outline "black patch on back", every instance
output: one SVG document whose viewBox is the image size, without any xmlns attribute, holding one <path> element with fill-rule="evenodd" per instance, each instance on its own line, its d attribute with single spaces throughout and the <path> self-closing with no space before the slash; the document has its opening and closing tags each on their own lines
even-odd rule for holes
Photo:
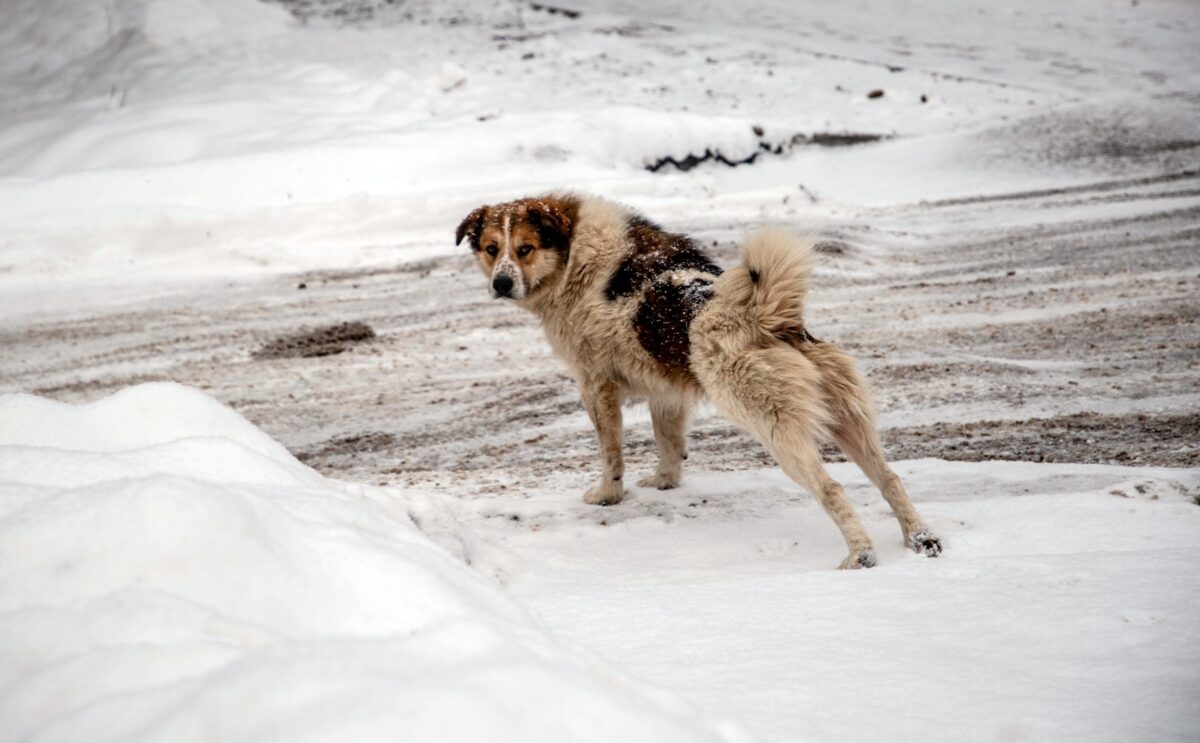
<svg viewBox="0 0 1200 743">
<path fill-rule="evenodd" d="M 634 318 L 634 326 L 639 342 L 647 352 L 669 372 L 693 376 L 689 366 L 690 350 L 689 328 L 691 322 L 712 296 L 713 290 L 711 279 L 694 278 L 678 283 L 667 281 L 656 281 L 647 288 Z"/>
<path fill-rule="evenodd" d="M 633 216 L 628 223 L 626 234 L 633 246 L 633 252 L 627 256 L 610 279 L 605 292 L 606 298 L 611 301 L 636 294 L 648 283 L 656 279 L 665 272 L 680 270 L 696 270 L 719 276 L 721 270 L 699 247 L 693 240 L 685 235 L 667 232 L 653 222 L 641 216 Z"/>
</svg>

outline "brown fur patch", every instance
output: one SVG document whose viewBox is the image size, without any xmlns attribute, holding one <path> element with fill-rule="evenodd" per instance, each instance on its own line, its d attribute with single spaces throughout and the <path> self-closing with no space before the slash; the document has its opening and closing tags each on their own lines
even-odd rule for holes
<svg viewBox="0 0 1200 743">
<path fill-rule="evenodd" d="M 461 222 L 456 231 L 456 245 L 466 237 L 474 250 L 479 250 L 486 242 L 485 233 L 489 228 L 500 230 L 507 217 L 514 231 L 514 243 L 518 244 L 517 230 L 522 227 L 532 230 L 540 238 L 538 247 L 566 250 L 568 246 L 574 226 L 578 219 L 579 198 L 568 194 L 526 198 L 497 205 L 486 205 L 476 208 Z M 519 236 L 527 241 L 529 233 Z"/>
<path fill-rule="evenodd" d="M 579 199 L 575 197 L 565 196 L 526 200 L 531 202 L 526 212 L 529 222 L 537 231 L 541 239 L 542 247 L 559 250 L 565 253 L 569 250 L 570 241 L 574 226 L 578 220 Z"/>
<path fill-rule="evenodd" d="M 653 222 L 640 216 L 634 216 L 629 221 L 626 234 L 634 249 L 620 265 L 609 281 L 605 296 L 610 300 L 635 295 L 647 284 L 666 272 L 678 270 L 697 270 L 716 275 L 722 271 L 698 246 L 692 239 L 684 235 L 667 232 Z"/>
<path fill-rule="evenodd" d="M 465 237 L 469 239 L 469 243 L 475 251 L 479 249 L 479 240 L 482 230 L 483 222 L 489 207 L 481 206 L 470 212 L 456 228 L 456 245 L 460 244 Z"/>
</svg>

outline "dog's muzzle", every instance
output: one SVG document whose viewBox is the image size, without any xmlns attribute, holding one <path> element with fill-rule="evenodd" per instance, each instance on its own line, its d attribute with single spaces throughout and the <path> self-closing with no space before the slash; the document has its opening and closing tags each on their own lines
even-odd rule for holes
<svg viewBox="0 0 1200 743">
<path fill-rule="evenodd" d="M 492 287 L 493 293 L 496 298 L 512 298 L 512 292 L 514 285 L 513 278 L 505 274 L 499 274 L 492 279 Z"/>
</svg>

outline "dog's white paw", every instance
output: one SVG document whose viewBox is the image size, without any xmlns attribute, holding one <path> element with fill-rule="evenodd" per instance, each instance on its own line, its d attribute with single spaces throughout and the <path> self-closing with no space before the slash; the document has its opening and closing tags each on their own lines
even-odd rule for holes
<svg viewBox="0 0 1200 743">
<path fill-rule="evenodd" d="M 586 491 L 583 499 L 585 503 L 592 505 L 599 505 L 604 506 L 617 504 L 621 502 L 624 496 L 624 489 L 619 487 L 615 488 L 603 486 L 596 486 Z"/>
<path fill-rule="evenodd" d="M 939 538 L 926 529 L 921 530 L 909 536 L 907 540 L 907 546 L 919 555 L 933 558 L 939 556 L 942 550 L 942 546 Z"/>
<path fill-rule="evenodd" d="M 639 487 L 654 488 L 661 490 L 673 489 L 679 486 L 681 479 L 680 475 L 659 472 L 641 479 L 637 483 Z"/>
<path fill-rule="evenodd" d="M 877 562 L 876 553 L 871 549 L 864 549 L 852 553 L 840 564 L 839 569 L 843 570 L 847 570 L 876 567 Z"/>
</svg>

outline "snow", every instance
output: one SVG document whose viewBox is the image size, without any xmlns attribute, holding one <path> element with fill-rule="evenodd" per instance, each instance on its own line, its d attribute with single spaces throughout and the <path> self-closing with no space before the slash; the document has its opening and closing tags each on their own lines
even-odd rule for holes
<svg viewBox="0 0 1200 743">
<path fill-rule="evenodd" d="M 0 444 L 0 738 L 7 740 L 873 740 L 911 736 L 969 740 L 1192 740 L 1200 726 L 1199 468 L 910 458 L 894 466 L 947 551 L 935 561 L 906 552 L 888 509 L 855 467 L 831 463 L 876 543 L 878 568 L 836 573 L 844 545 L 822 510 L 707 409 L 700 410 L 683 487 L 667 493 L 633 487 L 625 503 L 601 510 L 580 503 L 597 454 L 577 393 L 527 317 L 486 300 L 452 229 L 477 204 L 560 187 L 605 194 L 698 237 L 725 262 L 744 231 L 775 222 L 833 237 L 845 250 L 819 265 L 808 315 L 857 354 L 876 382 L 884 429 L 984 422 L 999 429 L 1038 417 L 1195 415 L 1196 121 L 1200 119 L 1200 18 L 1185 0 L 934 1 L 840 3 L 575 0 L 576 19 L 511 1 L 378 3 L 372 22 L 344 24 L 252 0 L 7 0 L 0 32 L 0 390 Z M 377 338 L 339 357 L 255 361 L 254 350 L 302 325 L 369 319 Z M 759 152 L 760 143 L 784 148 L 749 167 L 646 170 L 656 160 L 717 150 L 734 160 Z M 645 406 L 626 409 L 631 471 L 652 468 Z M 791 140 L 825 132 L 881 135 L 877 143 L 831 148 Z M 313 0 L 316 9 L 371 3 Z M 918 366 L 947 368 L 929 383 Z"/>
<path fill-rule="evenodd" d="M 19 22 L 6 25 L 0 158 L 0 223 L 6 225 L 0 275 L 6 312 L 41 310 L 73 290 L 115 280 L 137 292 L 152 284 L 323 267 L 377 265 L 447 247 L 444 225 L 482 199 L 568 185 L 644 202 L 669 215 L 681 201 L 718 193 L 735 200 L 747 181 L 787 193 L 801 182 L 824 198 L 871 204 L 1031 184 L 1029 166 L 1012 173 L 977 143 L 977 132 L 1053 103 L 1105 115 L 1114 106 L 1138 111 L 1120 91 L 1141 89 L 1149 76 L 1158 92 L 1194 89 L 1198 81 L 1187 4 L 1153 3 L 1153 10 L 1111 1 L 1103 9 L 922 2 L 898 19 L 859 2 L 820 12 L 787 2 L 727 8 L 720 4 L 582 5 L 579 19 L 534 12 L 519 4 L 447 6 L 441 16 L 463 18 L 453 26 L 406 22 L 343 30 L 318 21 L 300 27 L 281 7 L 245 0 L 118 0 L 101 7 L 71 0 L 23 0 L 6 11 Z M 733 158 L 756 152 L 755 125 L 771 143 L 821 131 L 920 135 L 851 152 L 817 151 L 752 170 L 709 170 L 700 178 L 648 175 L 642 167 L 665 155 L 683 156 L 715 147 Z M 1192 106 L 1155 99 L 1156 115 L 1188 122 Z M 957 26 L 953 44 L 923 26 L 933 17 Z M 1035 182 L 1056 186 L 1079 177 L 1040 167 Z M 1131 130 L 1171 127 L 1130 119 Z M 416 6 L 422 22 L 436 16 L 422 3 Z M 1022 151 L 1028 142 L 1003 143 L 1005 152 Z M 875 87 L 889 92 L 874 102 L 864 94 Z M 897 175 L 933 171 L 937 180 Z M 1064 34 L 1080 47 L 1062 52 Z M 934 96 L 921 105 L 918 90 Z"/>
<path fill-rule="evenodd" d="M 70 406 L 23 394 L 0 397 L 0 625 L 0 717 L 7 740 L 384 740 L 722 740 L 727 738 L 678 701 L 634 684 L 550 637 L 527 611 L 429 540 L 415 527 L 402 496 L 323 479 L 234 412 L 198 391 L 170 383 L 136 386 L 89 405 Z"/>
<path fill-rule="evenodd" d="M 766 740 L 878 740 L 882 730 L 899 739 L 930 735 L 953 740 L 1070 740 L 1189 739 L 1200 713 L 1195 694 L 1200 656 L 1196 580 L 1200 509 L 1175 488 L 1181 480 L 1194 489 L 1200 474 L 1071 465 L 956 464 L 924 459 L 899 468 L 931 526 L 945 539 L 946 552 L 934 562 L 904 551 L 894 520 L 850 465 L 833 466 L 860 509 L 879 553 L 880 567 L 852 575 L 829 571 L 843 544 L 819 507 L 810 501 L 769 510 L 773 518 L 731 519 L 704 513 L 726 507 L 732 490 L 768 489 L 785 499 L 781 477 L 737 474 L 697 488 L 694 474 L 686 486 L 692 502 L 706 495 L 709 502 L 664 525 L 653 517 L 510 542 L 527 560 L 527 572 L 513 590 L 566 638 L 598 650 L 607 661 L 679 693 L 705 709 L 743 720 Z M 1110 488 L 1046 492 L 1056 477 L 1127 484 Z M 534 555 L 555 554 L 553 565 L 534 564 Z"/>
<path fill-rule="evenodd" d="M 327 481 L 241 417 L 197 390 L 163 382 L 132 387 L 90 404 L 69 405 L 21 394 L 0 397 L 0 670 L 0 713 L 6 736 L 24 740 L 126 739 L 314 740 L 449 740 L 742 740 L 731 726 L 706 724 L 681 702 L 615 674 L 611 668 L 675 691 L 711 719 L 737 720 L 765 739 L 875 739 L 882 728 L 907 737 L 931 729 L 951 738 L 1187 739 L 1196 721 L 1195 669 L 1200 666 L 1195 587 L 1200 511 L 1185 493 L 1200 486 L 1200 470 L 917 461 L 897 465 L 931 523 L 946 538 L 947 554 L 932 562 L 906 552 L 878 498 L 865 511 L 883 566 L 852 575 L 828 570 L 840 540 L 816 504 L 779 497 L 787 482 L 778 472 L 691 475 L 689 515 L 514 534 L 478 517 L 473 527 L 521 567 L 508 595 L 433 543 L 414 524 L 422 494 Z M 769 519 L 721 518 L 731 499 L 780 504 Z M 846 465 L 832 466 L 855 500 L 865 500 L 863 478 Z M 638 491 L 634 508 L 655 507 L 647 491 Z M 537 499 L 525 503 L 525 518 L 538 519 Z M 592 647 L 599 659 L 570 648 Z"/>
</svg>

